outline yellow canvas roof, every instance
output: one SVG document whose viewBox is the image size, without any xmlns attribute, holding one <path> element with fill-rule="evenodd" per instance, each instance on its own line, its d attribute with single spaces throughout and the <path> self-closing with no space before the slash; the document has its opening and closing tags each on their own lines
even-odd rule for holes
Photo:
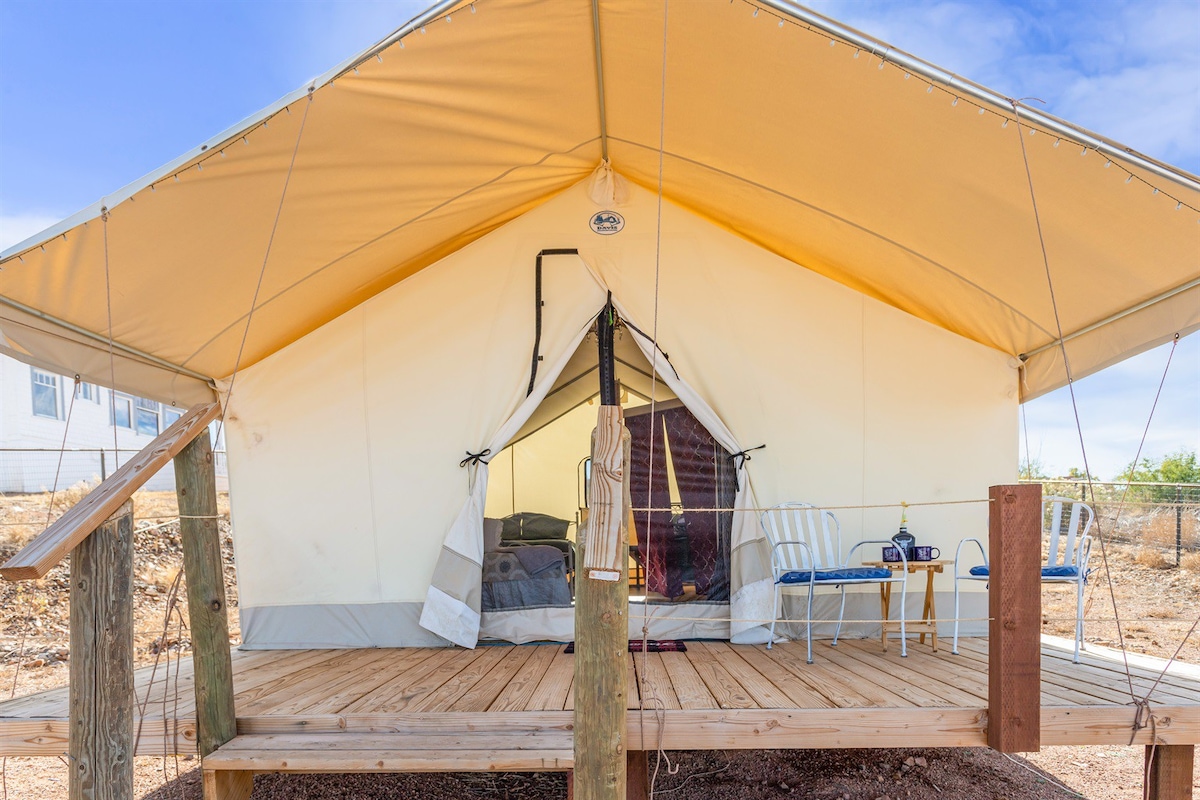
<svg viewBox="0 0 1200 800">
<path fill-rule="evenodd" d="M 1200 188 L 1197 178 L 1034 110 L 1014 107 L 1001 96 L 782 0 L 673 4 L 664 30 L 664 3 L 645 0 L 479 0 L 441 3 L 393 35 L 261 113 L 80 214 L 0 255 L 0 350 L 106 384 L 183 404 L 211 395 L 206 379 L 226 379 L 583 179 L 607 156 L 619 174 L 677 203 L 781 256 L 964 337 L 1027 360 L 1022 390 L 1026 400 L 1066 382 L 1057 337 L 1062 330 L 1075 378 L 1200 327 Z M 1047 279 L 1020 141 L 1024 141 L 1050 267 Z"/>
</svg>

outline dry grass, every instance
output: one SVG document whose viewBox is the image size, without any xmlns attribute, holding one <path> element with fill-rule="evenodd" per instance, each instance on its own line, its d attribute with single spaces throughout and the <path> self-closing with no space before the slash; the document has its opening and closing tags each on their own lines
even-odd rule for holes
<svg viewBox="0 0 1200 800">
<path fill-rule="evenodd" d="M 1200 552 L 1191 552 L 1182 555 L 1181 562 L 1181 568 L 1185 570 L 1196 572 L 1200 572 Z"/>
<path fill-rule="evenodd" d="M 1155 547 L 1142 547 L 1137 549 L 1134 559 L 1135 563 L 1153 569 L 1164 569 L 1175 566 L 1173 561 L 1167 557 L 1163 551 Z"/>
</svg>

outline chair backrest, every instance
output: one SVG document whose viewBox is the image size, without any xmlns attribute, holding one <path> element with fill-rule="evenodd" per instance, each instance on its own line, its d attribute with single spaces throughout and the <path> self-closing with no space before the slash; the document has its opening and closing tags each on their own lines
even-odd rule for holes
<svg viewBox="0 0 1200 800">
<path fill-rule="evenodd" d="M 1042 511 L 1043 517 L 1043 529 L 1049 538 L 1049 545 L 1046 566 L 1081 566 L 1077 563 L 1083 541 L 1093 524 L 1094 514 L 1090 506 L 1082 502 L 1063 497 L 1050 496 L 1043 499 Z"/>
<path fill-rule="evenodd" d="M 784 571 L 834 568 L 842 566 L 841 558 L 840 525 L 836 517 L 832 512 L 804 503 L 785 503 L 771 508 L 761 514 L 760 521 L 764 531 L 773 548 L 773 562 Z M 785 542 L 804 542 L 811 550 L 811 560 L 815 560 L 815 564 L 810 563 L 810 551 L 800 546 L 775 546 Z"/>
</svg>

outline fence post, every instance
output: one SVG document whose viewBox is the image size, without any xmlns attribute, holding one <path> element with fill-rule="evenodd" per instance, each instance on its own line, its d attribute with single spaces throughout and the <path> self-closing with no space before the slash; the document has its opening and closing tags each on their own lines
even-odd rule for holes
<svg viewBox="0 0 1200 800">
<path fill-rule="evenodd" d="M 1183 504 L 1182 491 L 1182 485 L 1176 484 L 1176 506 L 1175 510 L 1176 514 L 1176 551 L 1175 566 L 1180 568 L 1181 562 L 1182 538 L 1182 508 Z"/>
<path fill-rule="evenodd" d="M 100 474 L 102 483 L 107 477 L 106 452 L 102 448 L 100 451 Z"/>
<path fill-rule="evenodd" d="M 197 746 L 202 759 L 237 735 L 228 624 L 215 484 L 215 464 L 208 431 L 203 429 L 174 459 L 185 581 L 187 589 L 189 621 L 193 643 L 197 729 Z"/>
<path fill-rule="evenodd" d="M 133 502 L 127 500 L 112 516 L 75 547 L 70 560 L 69 763 L 68 793 L 70 800 L 120 800 L 133 796 L 134 706 L 133 665 Z"/>
</svg>

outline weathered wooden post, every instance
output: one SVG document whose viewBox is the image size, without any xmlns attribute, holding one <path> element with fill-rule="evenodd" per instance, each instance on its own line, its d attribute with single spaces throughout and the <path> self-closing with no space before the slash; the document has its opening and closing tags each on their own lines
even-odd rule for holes
<svg viewBox="0 0 1200 800">
<path fill-rule="evenodd" d="M 206 756 L 236 735 L 236 730 L 228 624 L 216 494 L 215 463 L 208 430 L 204 430 L 182 449 L 174 459 L 185 580 L 187 588 L 190 630 L 192 639 L 197 726 L 197 743 L 201 757 Z"/>
<path fill-rule="evenodd" d="M 1040 691 L 1041 561 L 1041 484 L 990 486 L 989 547 L 990 578 L 989 595 L 989 667 L 988 746 L 1001 752 L 1034 752 L 1040 749 Z"/>
<path fill-rule="evenodd" d="M 133 796 L 133 721 L 134 703 L 133 668 L 133 502 L 128 499 L 101 525 L 72 549 L 70 568 L 69 743 L 69 800 L 124 800 Z"/>
<path fill-rule="evenodd" d="M 1147 787 L 1146 796 L 1149 800 L 1193 800 L 1194 745 L 1161 745 L 1146 746 L 1145 750 Z"/>
<path fill-rule="evenodd" d="M 598 319 L 601 403 L 592 448 L 591 506 L 585 531 L 581 536 L 582 580 L 576 580 L 575 640 L 574 795 L 577 800 L 624 800 L 626 796 L 626 754 L 624 744 L 626 721 L 626 660 L 628 656 L 628 583 L 627 579 L 630 439 L 617 398 L 613 356 L 614 309 L 610 301 Z"/>
</svg>

